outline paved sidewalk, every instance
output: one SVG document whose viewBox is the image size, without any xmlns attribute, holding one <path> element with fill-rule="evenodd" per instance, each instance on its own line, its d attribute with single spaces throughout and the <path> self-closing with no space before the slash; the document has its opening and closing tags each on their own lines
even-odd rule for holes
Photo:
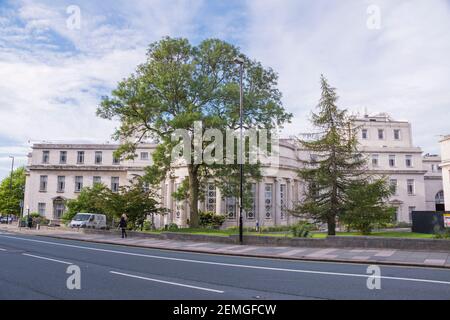
<svg viewBox="0 0 450 320">
<path fill-rule="evenodd" d="M 0 231 L 6 231 L 18 234 L 45 236 L 62 239 L 67 239 L 121 245 L 160 249 L 204 253 L 285 259 L 300 260 L 322 261 L 393 265 L 423 266 L 430 267 L 450 268 L 450 247 L 448 252 L 432 252 L 416 251 L 369 249 L 335 249 L 331 248 L 325 249 L 321 248 L 271 247 L 265 246 L 233 245 L 217 243 L 150 239 L 134 238 L 122 239 L 118 237 L 110 235 L 94 234 L 87 234 L 76 231 L 54 228 L 35 230 L 19 229 L 15 226 L 4 226 L 0 226 Z"/>
</svg>

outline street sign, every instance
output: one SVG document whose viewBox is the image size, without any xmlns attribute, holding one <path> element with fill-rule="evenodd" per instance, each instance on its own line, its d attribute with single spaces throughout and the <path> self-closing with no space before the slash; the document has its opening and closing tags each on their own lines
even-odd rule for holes
<svg viewBox="0 0 450 320">
<path fill-rule="evenodd" d="M 24 206 L 24 201 L 22 200 L 20 200 L 20 208 L 23 208 Z"/>
</svg>

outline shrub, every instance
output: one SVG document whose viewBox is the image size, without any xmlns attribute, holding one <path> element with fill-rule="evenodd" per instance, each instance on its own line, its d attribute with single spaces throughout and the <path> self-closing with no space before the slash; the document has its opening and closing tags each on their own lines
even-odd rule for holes
<svg viewBox="0 0 450 320">
<path fill-rule="evenodd" d="M 314 228 L 313 225 L 305 221 L 301 221 L 291 226 L 291 231 L 294 237 L 302 238 L 306 238 L 310 237 L 310 233 L 313 229 Z"/>
<path fill-rule="evenodd" d="M 177 231 L 179 228 L 177 224 L 175 223 L 170 223 L 167 228 L 168 231 Z"/>
<path fill-rule="evenodd" d="M 143 223 L 143 230 L 146 231 L 151 231 L 152 229 L 152 222 L 148 220 L 145 220 Z"/>
<path fill-rule="evenodd" d="M 42 216 L 38 213 L 34 212 L 35 213 L 30 213 L 30 217 L 32 218 L 33 222 L 33 227 L 39 224 L 41 226 L 49 225 L 49 221 L 50 222 L 46 217 Z M 20 220 L 24 223 L 27 224 L 28 220 L 28 215 L 24 215 Z"/>
<path fill-rule="evenodd" d="M 444 229 L 446 230 L 441 230 L 436 232 L 434 236 L 435 239 L 450 239 L 450 229 Z"/>
<path fill-rule="evenodd" d="M 218 215 L 212 212 L 200 212 L 199 219 L 200 219 L 199 224 L 201 227 L 208 228 L 217 229 L 221 227 L 225 221 L 226 217 L 222 215 Z"/>
</svg>

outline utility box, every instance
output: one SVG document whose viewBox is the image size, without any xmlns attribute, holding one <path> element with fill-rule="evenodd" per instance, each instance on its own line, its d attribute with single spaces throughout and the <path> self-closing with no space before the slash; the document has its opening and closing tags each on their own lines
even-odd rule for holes
<svg viewBox="0 0 450 320">
<path fill-rule="evenodd" d="M 441 212 L 431 211 L 413 211 L 412 214 L 412 232 L 418 233 L 429 234 L 434 234 L 437 232 L 445 230 L 446 227 L 444 221 L 444 215 L 450 216 L 449 214 Z"/>
</svg>

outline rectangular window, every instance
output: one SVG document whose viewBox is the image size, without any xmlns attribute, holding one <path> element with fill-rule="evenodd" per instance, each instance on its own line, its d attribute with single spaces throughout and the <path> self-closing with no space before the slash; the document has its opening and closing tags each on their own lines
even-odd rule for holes
<svg viewBox="0 0 450 320">
<path fill-rule="evenodd" d="M 368 138 L 368 129 L 363 129 L 362 132 L 362 138 L 363 140 L 367 140 Z"/>
<path fill-rule="evenodd" d="M 102 164 L 102 152 L 100 151 L 96 151 L 95 154 L 95 164 L 97 165 Z"/>
<path fill-rule="evenodd" d="M 286 218 L 287 214 L 287 185 L 283 184 L 281 184 L 280 187 L 280 204 L 281 208 L 280 209 L 281 219 L 283 220 Z"/>
<path fill-rule="evenodd" d="M 147 152 L 141 152 L 140 156 L 141 160 L 147 161 L 148 159 L 149 161 L 149 153 Z"/>
<path fill-rule="evenodd" d="M 100 176 L 94 176 L 93 179 L 93 185 L 97 184 L 101 184 L 102 182 L 102 180 Z"/>
<path fill-rule="evenodd" d="M 379 155 L 375 154 L 373 155 L 372 156 L 372 166 L 374 167 L 378 167 L 379 165 Z"/>
<path fill-rule="evenodd" d="M 251 185 L 250 194 L 251 207 L 250 208 L 246 210 L 246 218 L 249 220 L 254 220 L 256 216 L 256 184 L 252 183 Z"/>
<path fill-rule="evenodd" d="M 229 219 L 233 220 L 236 219 L 236 209 L 237 211 L 236 202 L 236 198 L 234 197 L 227 197 L 226 199 L 225 197 L 226 214 L 228 218 Z"/>
<path fill-rule="evenodd" d="M 113 165 L 119 165 L 120 163 L 120 158 L 118 158 L 113 155 Z"/>
<path fill-rule="evenodd" d="M 83 187 L 83 177 L 81 176 L 76 176 L 75 179 L 75 192 L 81 192 Z"/>
<path fill-rule="evenodd" d="M 111 180 L 111 191 L 116 193 L 119 192 L 119 177 L 112 177 Z"/>
<path fill-rule="evenodd" d="M 407 180 L 407 187 L 408 195 L 415 195 L 415 181 L 411 179 L 409 180 Z"/>
<path fill-rule="evenodd" d="M 396 156 L 394 155 L 390 155 L 389 158 L 389 166 L 391 167 L 395 167 L 396 165 Z"/>
<path fill-rule="evenodd" d="M 216 211 L 216 188 L 214 184 L 210 183 L 207 184 L 207 185 L 205 201 L 206 201 L 206 209 L 208 212 L 212 212 L 215 213 Z"/>
<path fill-rule="evenodd" d="M 60 164 L 66 164 L 67 162 L 67 151 L 60 151 Z"/>
<path fill-rule="evenodd" d="M 267 219 L 271 219 L 273 210 L 273 184 L 265 184 L 265 218 Z"/>
<path fill-rule="evenodd" d="M 85 152 L 83 151 L 78 151 L 77 154 L 77 164 L 84 164 Z"/>
<path fill-rule="evenodd" d="M 401 131 L 399 129 L 395 129 L 394 132 L 394 139 L 396 140 L 400 140 L 401 138 Z"/>
<path fill-rule="evenodd" d="M 48 180 L 48 176 L 40 176 L 40 192 L 46 192 L 47 190 Z"/>
<path fill-rule="evenodd" d="M 46 214 L 46 203 L 38 203 L 38 212 L 40 216 L 45 216 Z"/>
<path fill-rule="evenodd" d="M 413 167 L 413 159 L 412 155 L 407 155 L 405 159 L 406 167 L 410 168 Z"/>
<path fill-rule="evenodd" d="M 383 129 L 379 129 L 378 132 L 378 139 L 380 140 L 384 140 L 385 136 L 384 138 L 384 131 Z"/>
<path fill-rule="evenodd" d="M 57 192 L 61 193 L 65 191 L 65 176 L 58 176 L 57 179 Z"/>
<path fill-rule="evenodd" d="M 42 163 L 44 164 L 48 164 L 49 162 L 50 151 L 43 151 L 42 158 Z"/>
<path fill-rule="evenodd" d="M 390 182 L 390 187 L 394 195 L 397 195 L 398 187 L 398 180 L 396 179 L 391 179 Z"/>
</svg>

